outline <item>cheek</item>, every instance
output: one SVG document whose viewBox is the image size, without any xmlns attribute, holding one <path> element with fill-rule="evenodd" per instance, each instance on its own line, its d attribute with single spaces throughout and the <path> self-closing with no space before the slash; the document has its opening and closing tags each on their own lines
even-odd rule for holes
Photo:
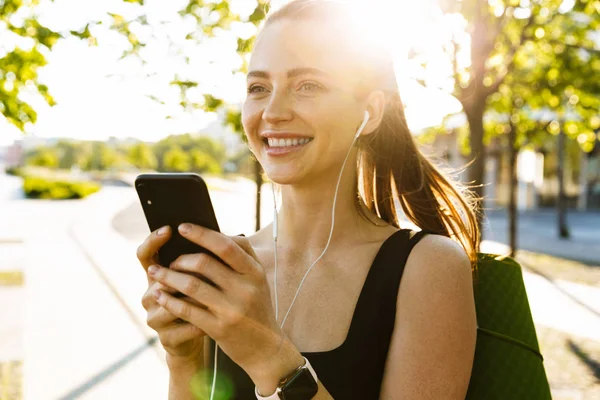
<svg viewBox="0 0 600 400">
<path fill-rule="evenodd" d="M 242 110 L 241 121 L 245 132 L 249 140 L 253 140 L 255 138 L 260 124 L 262 112 L 262 108 L 252 102 L 246 101 L 243 105 Z"/>
<path fill-rule="evenodd" d="M 336 98 L 330 101 L 319 102 L 318 106 L 312 107 L 304 114 L 306 118 L 316 131 L 328 136 L 338 135 L 352 131 L 356 114 L 355 107 Z M 299 109 L 298 114 L 303 113 Z"/>
</svg>

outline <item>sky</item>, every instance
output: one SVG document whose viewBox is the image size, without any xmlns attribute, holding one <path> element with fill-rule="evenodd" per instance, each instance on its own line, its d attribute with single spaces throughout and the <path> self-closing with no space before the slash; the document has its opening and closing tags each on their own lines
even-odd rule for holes
<svg viewBox="0 0 600 400">
<path fill-rule="evenodd" d="M 23 94 L 23 98 L 31 102 L 38 113 L 37 123 L 27 126 L 27 133 L 42 137 L 65 137 L 88 140 L 103 140 L 110 136 L 138 138 L 145 141 L 155 141 L 170 134 L 202 131 L 203 127 L 218 119 L 215 114 L 198 111 L 187 112 L 178 106 L 179 98 L 178 89 L 168 86 L 175 73 L 196 78 L 200 83 L 196 94 L 213 93 L 232 103 L 242 102 L 245 95 L 245 78 L 242 74 L 232 75 L 231 71 L 241 63 L 235 51 L 237 35 L 249 36 L 255 32 L 253 26 L 238 24 L 229 31 L 192 48 L 179 39 L 196 27 L 192 20 L 183 21 L 176 16 L 187 0 L 145 0 L 145 12 L 159 37 L 145 48 L 143 55 L 147 62 L 145 66 L 134 59 L 119 60 L 126 45 L 124 38 L 107 28 L 112 20 L 107 11 L 133 18 L 140 8 L 117 0 L 43 0 L 35 11 L 41 23 L 56 31 L 81 30 L 88 21 L 103 21 L 92 33 L 98 40 L 98 46 L 88 46 L 87 42 L 74 38 L 60 40 L 47 55 L 48 64 L 39 70 L 39 80 L 48 86 L 58 105 L 49 107 L 32 92 Z M 406 0 L 373 0 L 372 6 L 365 10 L 364 24 L 367 31 L 378 30 L 391 39 L 386 44 L 394 56 L 398 79 L 410 127 L 415 130 L 438 124 L 445 115 L 461 110 L 460 104 L 442 90 L 426 89 L 408 78 L 418 73 L 406 59 L 409 45 L 417 45 L 422 48 L 439 49 L 441 41 L 453 30 L 460 30 L 462 21 L 458 20 L 447 21 L 440 25 L 440 13 L 433 0 L 410 1 Z M 441 54 L 439 62 L 425 79 L 437 87 L 447 85 L 447 62 Z M 0 145 L 7 145 L 22 137 L 22 133 L 0 116 Z M 14 46 L 27 47 L 27 41 L 19 41 L 0 25 L 0 56 Z M 247 16 L 252 11 L 255 2 L 245 0 L 231 0 L 233 10 Z M 166 37 L 173 38 L 190 58 L 189 66 L 168 47 Z M 150 33 L 141 26 L 131 26 L 141 40 Z M 276 8 L 286 0 L 273 0 Z M 159 98 L 165 105 L 152 100 L 149 96 Z M 19 24 L 18 14 L 11 22 Z M 31 12 L 24 8 L 23 15 Z"/>
</svg>

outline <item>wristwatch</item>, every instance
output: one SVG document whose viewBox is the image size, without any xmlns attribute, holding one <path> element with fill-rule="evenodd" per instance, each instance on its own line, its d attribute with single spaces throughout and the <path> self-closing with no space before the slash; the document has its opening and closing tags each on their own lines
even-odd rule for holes
<svg viewBox="0 0 600 400">
<path fill-rule="evenodd" d="M 272 395 L 264 397 L 258 392 L 258 388 L 255 387 L 255 395 L 258 400 L 308 400 L 313 398 L 318 392 L 318 380 L 315 372 L 308 360 L 304 356 L 305 364 L 299 367 L 286 377 L 281 380 L 276 390 Z"/>
</svg>

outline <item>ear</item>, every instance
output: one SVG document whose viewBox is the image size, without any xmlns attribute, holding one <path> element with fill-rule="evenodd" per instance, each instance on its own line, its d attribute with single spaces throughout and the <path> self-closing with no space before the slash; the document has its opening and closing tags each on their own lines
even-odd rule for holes
<svg viewBox="0 0 600 400">
<path fill-rule="evenodd" d="M 370 118 L 361 135 L 367 135 L 373 133 L 380 125 L 383 118 L 385 107 L 386 100 L 384 92 L 380 90 L 377 90 L 370 93 L 367 99 L 367 103 L 366 110 L 370 113 Z"/>
</svg>

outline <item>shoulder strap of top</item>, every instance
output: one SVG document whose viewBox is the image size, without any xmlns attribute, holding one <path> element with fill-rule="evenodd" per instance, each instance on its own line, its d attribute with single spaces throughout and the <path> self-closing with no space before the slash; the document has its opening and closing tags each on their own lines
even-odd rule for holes
<svg viewBox="0 0 600 400">
<path fill-rule="evenodd" d="M 409 238 L 408 242 L 407 255 L 406 253 L 407 258 L 410 253 L 414 247 L 422 238 L 428 234 L 432 234 L 432 231 L 422 230 L 415 233 L 410 237 Z"/>
<path fill-rule="evenodd" d="M 361 341 L 366 337 L 372 336 L 373 330 L 373 326 L 369 321 L 373 318 L 377 318 L 377 310 L 381 308 L 382 301 L 387 302 L 387 294 L 390 293 L 390 269 L 402 269 L 403 265 L 402 256 L 405 252 L 408 242 L 410 230 L 404 229 L 396 232 L 383 242 L 373 261 L 364 283 L 356 305 L 354 313 L 348 334 L 347 341 L 349 347 L 360 346 Z"/>
<path fill-rule="evenodd" d="M 404 239 L 396 249 L 390 249 L 387 255 L 382 261 L 385 265 L 381 265 L 380 285 L 379 285 L 381 292 L 379 298 L 381 303 L 380 326 L 379 336 L 381 356 L 386 358 L 395 323 L 397 301 L 400 284 L 407 260 L 412 250 L 420 241 L 424 237 L 432 232 L 426 231 L 419 231 L 410 236 L 411 232 L 409 229 L 403 237 Z"/>
</svg>

